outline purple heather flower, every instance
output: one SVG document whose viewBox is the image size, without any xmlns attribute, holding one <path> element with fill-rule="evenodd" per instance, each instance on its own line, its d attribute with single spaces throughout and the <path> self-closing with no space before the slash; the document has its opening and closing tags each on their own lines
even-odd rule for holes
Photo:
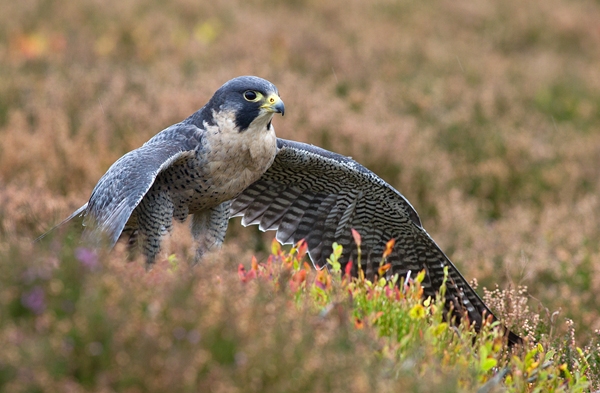
<svg viewBox="0 0 600 393">
<path fill-rule="evenodd" d="M 28 292 L 24 293 L 21 297 L 21 302 L 23 306 L 24 306 L 34 313 L 39 315 L 44 312 L 46 308 L 45 299 L 45 294 L 43 289 L 39 286 L 36 286 Z"/>
<path fill-rule="evenodd" d="M 87 269 L 93 270 L 98 267 L 98 257 L 95 251 L 87 248 L 80 247 L 75 250 L 75 256 Z"/>
</svg>

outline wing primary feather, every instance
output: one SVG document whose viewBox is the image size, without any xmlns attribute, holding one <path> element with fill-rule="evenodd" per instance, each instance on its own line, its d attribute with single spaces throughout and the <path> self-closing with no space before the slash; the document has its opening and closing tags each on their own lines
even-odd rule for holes
<svg viewBox="0 0 600 393">
<path fill-rule="evenodd" d="M 285 244 L 289 244 L 294 242 L 293 238 L 300 222 L 314 195 L 314 194 L 307 192 L 301 192 L 290 206 L 286 212 L 282 220 L 276 235 L 277 240 Z"/>
<path fill-rule="evenodd" d="M 320 257 L 313 259 L 315 264 L 320 267 L 325 266 L 327 255 L 327 251 L 332 249 L 332 245 L 336 241 L 335 234 L 337 231 L 340 219 L 342 215 L 349 203 L 342 195 L 335 195 L 335 200 L 333 206 L 324 221 L 321 245 L 321 253 Z"/>
<path fill-rule="evenodd" d="M 312 198 L 302 213 L 302 217 L 298 225 L 293 237 L 293 242 L 296 243 L 302 239 L 306 239 L 312 229 L 314 228 L 316 220 L 318 217 L 318 208 L 324 200 L 326 196 L 322 194 L 315 194 Z"/>
<path fill-rule="evenodd" d="M 47 235 L 55 230 L 60 227 L 64 225 L 76 217 L 84 215 L 88 205 L 87 203 L 82 206 L 76 210 L 70 215 L 58 224 L 53 227 L 35 239 L 34 242 L 37 242 L 46 237 Z"/>
<path fill-rule="evenodd" d="M 312 260 L 318 261 L 322 260 L 323 240 L 323 236 L 324 234 L 326 221 L 337 199 L 337 195 L 333 194 L 331 195 L 327 195 L 321 202 L 316 211 L 316 215 L 314 219 L 314 223 L 307 236 L 305 237 L 308 247 L 309 254 Z"/>
<path fill-rule="evenodd" d="M 342 236 L 344 232 L 348 229 L 349 230 L 348 226 L 352 221 L 355 211 L 358 200 L 362 195 L 362 192 L 357 194 L 351 195 L 352 202 L 348 205 L 342 216 L 337 228 L 336 232 L 334 235 L 335 238 L 338 238 Z"/>
</svg>

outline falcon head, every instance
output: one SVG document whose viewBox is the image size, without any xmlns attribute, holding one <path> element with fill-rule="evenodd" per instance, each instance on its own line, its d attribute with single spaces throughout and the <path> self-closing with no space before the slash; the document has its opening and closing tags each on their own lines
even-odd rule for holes
<svg viewBox="0 0 600 393">
<path fill-rule="evenodd" d="M 223 111 L 232 112 L 235 117 L 235 123 L 239 132 L 243 132 L 252 126 L 252 129 L 265 127 L 270 130 L 272 119 L 275 113 L 279 113 L 284 114 L 285 107 L 283 102 L 279 96 L 277 88 L 270 82 L 261 78 L 253 76 L 242 76 L 233 79 L 227 82 L 217 90 L 207 105 L 207 107 L 218 113 Z"/>
</svg>

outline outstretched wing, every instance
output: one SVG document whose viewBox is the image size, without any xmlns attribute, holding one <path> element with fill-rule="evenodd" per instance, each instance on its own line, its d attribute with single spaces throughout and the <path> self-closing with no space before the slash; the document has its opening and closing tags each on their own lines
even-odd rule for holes
<svg viewBox="0 0 600 393">
<path fill-rule="evenodd" d="M 376 175 L 353 160 L 311 145 L 278 139 L 278 153 L 273 164 L 265 174 L 234 200 L 231 210 L 232 216 L 243 216 L 242 225 L 258 224 L 261 230 L 277 230 L 276 237 L 281 243 L 293 243 L 306 239 L 309 255 L 317 268 L 325 267 L 334 241 L 343 246 L 341 264 L 357 260 L 357 247 L 351 234 L 351 227 L 362 235 L 361 255 L 365 270 L 380 261 L 387 242 L 395 238 L 395 247 L 386 260 L 393 265 L 388 274 L 398 274 L 405 277 L 411 271 L 414 275 L 425 268 L 427 274 L 423 285 L 425 296 L 434 296 L 441 286 L 444 276 L 444 267 L 448 267 L 447 299 L 468 312 L 469 319 L 480 325 L 484 314 L 491 315 L 490 311 L 453 264 L 423 228 L 417 213 L 405 197 Z"/>
<path fill-rule="evenodd" d="M 106 239 L 111 247 L 116 243 L 124 227 L 132 213 L 154 182 L 158 174 L 177 161 L 194 155 L 194 149 L 198 147 L 201 141 L 202 131 L 194 125 L 179 123 L 164 130 L 156 135 L 141 147 L 126 154 L 116 161 L 102 177 L 95 187 L 87 204 L 81 207 L 59 225 L 59 226 L 80 215 L 85 215 L 84 222 L 86 229 L 84 235 L 87 239 Z"/>
<path fill-rule="evenodd" d="M 201 141 L 202 131 L 194 125 L 178 123 L 164 130 L 148 141 L 141 147 L 126 154 L 114 163 L 96 185 L 89 200 L 84 223 L 89 228 L 86 237 L 97 239 L 101 238 L 100 234 L 106 237 L 111 247 L 115 244 L 133 211 L 138 205 L 153 184 L 158 174 L 176 161 L 194 155 L 194 149 L 198 147 Z"/>
</svg>

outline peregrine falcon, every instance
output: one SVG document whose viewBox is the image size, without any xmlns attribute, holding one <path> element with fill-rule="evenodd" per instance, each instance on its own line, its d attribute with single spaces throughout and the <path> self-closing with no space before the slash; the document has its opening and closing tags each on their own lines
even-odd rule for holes
<svg viewBox="0 0 600 393">
<path fill-rule="evenodd" d="M 277 149 L 277 141 L 272 123 L 273 116 L 277 113 L 284 114 L 284 105 L 275 86 L 266 80 L 252 76 L 243 76 L 231 80 L 218 89 L 206 105 L 186 119 L 161 131 L 142 146 L 126 154 L 114 163 L 97 183 L 88 202 L 78 209 L 59 225 L 84 214 L 84 238 L 87 243 L 98 247 L 104 242 L 111 249 L 120 237 L 129 235 L 129 244 L 140 244 L 148 267 L 153 264 L 160 250 L 161 238 L 171 230 L 173 219 L 184 221 L 191 214 L 191 231 L 197 246 L 196 259 L 200 259 L 203 253 L 222 243 L 228 223 L 230 200 L 260 178 L 273 162 Z"/>
<path fill-rule="evenodd" d="M 261 230 L 276 230 L 276 239 L 285 244 L 305 239 L 310 257 L 316 268 L 324 268 L 334 241 L 343 246 L 341 265 L 357 260 L 357 247 L 351 234 L 353 228 L 362 235 L 361 250 L 363 267 L 366 271 L 374 261 L 379 262 L 388 240 L 395 239 L 395 245 L 387 260 L 391 265 L 388 276 L 398 274 L 402 277 L 425 270 L 424 296 L 435 296 L 444 279 L 444 268 L 449 270 L 445 303 L 453 304 L 457 319 L 465 314 L 479 328 L 486 316 L 493 314 L 423 227 L 416 211 L 406 198 L 378 176 L 351 159 L 311 145 L 276 138 L 272 122 L 275 113 L 284 114 L 284 105 L 274 84 L 257 77 L 246 76 L 233 79 L 220 87 L 206 105 L 187 119 L 160 132 L 141 147 L 126 154 L 112 165 L 93 190 L 90 200 L 62 223 L 84 214 L 85 238 L 96 243 L 103 238 L 111 248 L 121 236 L 129 236 L 130 243 L 141 245 L 148 266 L 152 265 L 160 249 L 161 238 L 171 230 L 173 218 L 183 222 L 191 214 L 191 231 L 197 244 L 196 261 L 208 250 L 222 244 L 230 216 L 242 216 L 242 225 L 258 224 Z M 519 342 L 519 337 L 509 332 L 509 342 Z"/>
</svg>

